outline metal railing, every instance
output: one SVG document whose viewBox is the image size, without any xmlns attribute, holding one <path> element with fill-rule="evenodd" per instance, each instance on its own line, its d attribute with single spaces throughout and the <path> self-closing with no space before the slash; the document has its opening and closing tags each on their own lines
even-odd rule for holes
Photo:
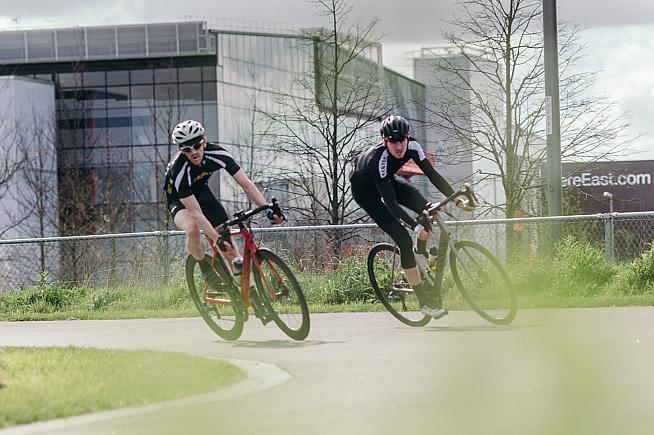
<svg viewBox="0 0 654 435">
<path fill-rule="evenodd" d="M 184 232 L 178 231 L 156 231 L 150 232 L 88 236 L 41 238 L 0 241 L 0 291 L 21 289 L 47 282 L 60 282 L 65 285 L 98 288 L 125 285 L 158 286 L 183 280 L 183 270 L 186 253 Z M 450 221 L 455 237 L 477 241 L 503 258 L 545 255 L 551 224 L 559 225 L 564 237 L 571 236 L 604 251 L 607 261 L 631 261 L 649 249 L 654 237 L 654 212 L 641 212 L 538 218 Z M 330 272 L 337 269 L 343 261 L 353 257 L 363 259 L 371 246 L 379 241 L 391 241 L 375 224 L 354 225 L 252 228 L 258 245 L 271 247 L 300 271 Z"/>
</svg>

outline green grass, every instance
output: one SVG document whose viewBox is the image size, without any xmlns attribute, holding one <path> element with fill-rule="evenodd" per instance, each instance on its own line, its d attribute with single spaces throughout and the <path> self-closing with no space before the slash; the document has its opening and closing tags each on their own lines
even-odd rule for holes
<svg viewBox="0 0 654 435">
<path fill-rule="evenodd" d="M 654 250 L 648 251 L 634 261 L 611 264 L 605 262 L 603 252 L 587 243 L 566 237 L 558 247 L 557 254 L 549 258 L 525 257 L 506 266 L 518 294 L 519 308 L 546 308 L 654 305 Z M 177 276 L 169 286 L 100 288 L 74 287 L 53 283 L 30 289 L 0 293 L 0 320 L 120 319 L 198 316 L 182 276 Z M 321 272 L 309 271 L 296 271 L 312 313 L 383 311 L 370 285 L 364 259 L 349 258 L 341 261 L 335 270 Z M 447 301 L 450 309 L 468 309 L 467 305 L 458 297 Z M 448 271 L 445 277 L 446 283 L 453 283 Z"/>
<path fill-rule="evenodd" d="M 0 349 L 0 428 L 13 425 L 77 415 L 105 410 L 142 405 L 214 391 L 241 380 L 245 376 L 241 370 L 223 361 L 170 353 L 142 351 L 122 351 L 81 348 L 26 348 L 9 347 Z"/>
</svg>

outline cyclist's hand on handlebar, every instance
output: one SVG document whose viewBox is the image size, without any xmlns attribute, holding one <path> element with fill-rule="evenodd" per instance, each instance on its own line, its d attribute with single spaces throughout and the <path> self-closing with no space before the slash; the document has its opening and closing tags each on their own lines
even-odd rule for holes
<svg viewBox="0 0 654 435">
<path fill-rule="evenodd" d="M 422 240 L 426 240 L 430 237 L 431 233 L 431 232 L 424 228 L 422 225 L 418 224 L 414 229 L 416 233 L 418 239 Z"/>
<path fill-rule="evenodd" d="M 416 219 L 418 223 L 414 228 L 414 230 L 417 235 L 418 239 L 423 240 L 427 240 L 432 232 L 432 227 L 429 215 L 427 211 L 425 210 L 418 215 Z"/>
<path fill-rule="evenodd" d="M 273 207 L 269 208 L 266 212 L 266 217 L 274 224 L 279 224 L 283 223 L 286 219 L 281 209 L 277 204 L 276 199 L 273 202 Z"/>
<path fill-rule="evenodd" d="M 455 205 L 459 208 L 465 211 L 470 212 L 474 211 L 475 207 L 473 203 L 471 203 L 468 199 L 461 196 L 459 196 L 455 201 Z"/>
</svg>

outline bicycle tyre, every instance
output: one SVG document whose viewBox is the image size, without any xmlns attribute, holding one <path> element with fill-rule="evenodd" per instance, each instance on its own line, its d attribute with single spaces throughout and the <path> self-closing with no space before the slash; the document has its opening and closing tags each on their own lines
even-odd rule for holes
<svg viewBox="0 0 654 435">
<path fill-rule="evenodd" d="M 371 248 L 368 255 L 367 262 L 367 268 L 369 277 L 372 287 L 383 306 L 397 319 L 408 326 L 417 327 L 425 326 L 432 319 L 419 312 L 420 308 L 414 293 L 410 289 L 393 293 L 396 290 L 400 289 L 400 279 L 402 271 L 400 264 L 399 248 L 394 245 L 386 243 L 379 243 Z M 390 262 L 394 271 L 390 277 L 382 275 L 387 272 L 389 260 L 390 256 Z"/>
<path fill-rule="evenodd" d="M 253 267 L 253 275 L 259 297 L 266 308 L 270 317 L 285 334 L 296 341 L 304 340 L 308 335 L 310 328 L 310 320 L 308 306 L 300 285 L 292 271 L 284 261 L 272 251 L 261 247 L 255 254 L 265 276 L 265 281 L 258 268 Z M 271 292 L 276 293 L 274 299 Z"/>
<path fill-rule="evenodd" d="M 227 304 L 211 304 L 203 301 L 204 295 L 204 280 L 198 265 L 196 269 L 197 260 L 189 255 L 186 262 L 186 277 L 187 283 L 191 297 L 199 313 L 207 325 L 219 336 L 228 341 L 233 341 L 237 339 L 241 336 L 245 319 L 244 311 L 241 307 L 240 302 L 240 295 L 235 288 L 227 287 L 225 292 L 221 294 L 221 298 L 227 298 L 234 302 Z"/>
<path fill-rule="evenodd" d="M 507 325 L 513 321 L 517 312 L 517 301 L 515 291 L 508 274 L 502 264 L 492 253 L 482 246 L 474 242 L 468 241 L 457 241 L 454 246 L 461 254 L 467 256 L 468 260 L 473 260 L 467 262 L 467 270 L 462 267 L 459 272 L 459 259 L 454 252 L 450 252 L 450 266 L 453 278 L 461 294 L 475 312 L 490 323 L 500 325 Z M 493 301 L 488 308 L 482 307 L 484 298 Z M 493 299 L 496 288 L 501 294 L 501 300 Z M 471 276 L 471 269 L 475 267 L 475 276 Z M 495 278 L 492 283 L 490 277 Z M 474 282 L 476 286 L 470 284 Z M 466 281 L 465 285 L 462 278 Z M 502 314 L 493 314 L 497 312 Z"/>
</svg>

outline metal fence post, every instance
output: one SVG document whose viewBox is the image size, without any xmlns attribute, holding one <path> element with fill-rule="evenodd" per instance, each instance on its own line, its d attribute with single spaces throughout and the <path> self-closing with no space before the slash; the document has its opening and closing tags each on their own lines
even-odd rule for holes
<svg viewBox="0 0 654 435">
<path fill-rule="evenodd" d="M 614 218 L 613 213 L 608 213 L 603 216 L 605 231 L 605 260 L 610 263 L 614 261 Z"/>
<path fill-rule="evenodd" d="M 163 238 L 163 251 L 162 255 L 164 279 L 164 284 L 168 285 L 170 281 L 170 245 L 169 247 L 170 239 L 170 233 L 165 229 L 161 234 Z"/>
</svg>

